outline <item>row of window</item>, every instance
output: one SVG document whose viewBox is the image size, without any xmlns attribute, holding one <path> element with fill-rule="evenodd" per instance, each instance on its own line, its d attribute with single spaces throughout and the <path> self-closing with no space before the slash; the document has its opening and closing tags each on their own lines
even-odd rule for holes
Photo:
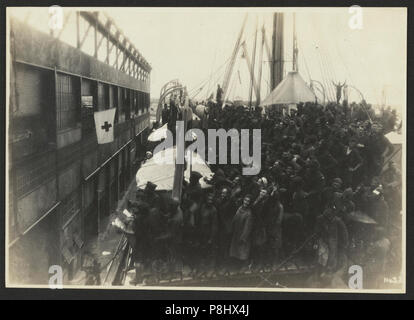
<svg viewBox="0 0 414 320">
<path fill-rule="evenodd" d="M 56 90 L 57 100 L 57 125 L 59 130 L 74 127 L 80 122 L 86 130 L 93 128 L 93 112 L 116 108 L 115 123 L 123 122 L 129 119 L 134 115 L 139 115 L 148 112 L 150 101 L 149 94 L 144 92 L 127 88 L 69 75 L 58 73 Z"/>
<path fill-rule="evenodd" d="M 148 93 L 81 77 L 58 72 L 55 80 L 55 71 L 22 63 L 14 62 L 12 66 L 11 74 L 10 107 L 10 141 L 13 145 L 13 158 L 17 159 L 48 150 L 52 147 L 56 140 L 56 130 L 63 131 L 73 128 L 82 128 L 82 132 L 88 134 L 95 131 L 94 112 L 112 108 L 116 108 L 115 123 L 121 123 L 138 115 L 149 112 L 150 98 Z"/>
</svg>

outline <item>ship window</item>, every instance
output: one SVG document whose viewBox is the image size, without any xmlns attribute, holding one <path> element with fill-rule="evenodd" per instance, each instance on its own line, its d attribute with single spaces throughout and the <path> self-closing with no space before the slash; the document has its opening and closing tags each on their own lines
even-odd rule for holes
<svg viewBox="0 0 414 320">
<path fill-rule="evenodd" d="M 94 119 L 93 115 L 96 103 L 96 97 L 95 93 L 96 89 L 96 82 L 86 79 L 82 79 L 82 96 L 81 101 L 82 107 L 81 111 L 82 123 L 82 129 L 84 133 L 87 133 L 93 131 L 95 127 Z"/>
<path fill-rule="evenodd" d="M 79 100 L 79 86 L 76 78 L 72 76 L 57 73 L 57 77 L 56 98 L 57 106 L 57 129 L 63 129 L 72 128 L 76 126 L 79 122 L 79 118 L 80 108 L 78 98 Z"/>
<path fill-rule="evenodd" d="M 98 102 L 97 107 L 98 105 L 98 111 L 102 111 L 108 109 L 109 109 L 109 86 L 106 84 L 102 83 L 98 83 Z"/>
</svg>

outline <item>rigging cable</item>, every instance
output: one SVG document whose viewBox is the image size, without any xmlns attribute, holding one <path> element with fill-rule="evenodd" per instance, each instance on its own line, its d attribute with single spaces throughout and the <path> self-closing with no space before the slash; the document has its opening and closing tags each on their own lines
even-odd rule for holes
<svg viewBox="0 0 414 320">
<path fill-rule="evenodd" d="M 224 69 L 222 70 L 221 70 L 221 73 L 216 73 L 214 78 L 212 79 L 214 80 L 213 83 L 218 82 L 218 81 L 223 75 L 225 71 Z M 205 87 L 204 85 L 198 92 L 192 94 L 191 97 L 191 98 L 195 98 L 197 96 L 202 92 Z M 207 95 L 209 98 L 208 94 L 211 92 L 207 92 Z M 217 70 L 219 71 L 220 71 L 220 70 Z"/>
<path fill-rule="evenodd" d="M 323 62 L 325 69 L 326 74 L 328 78 L 327 82 L 328 82 L 329 89 L 330 89 L 333 96 L 333 101 L 336 101 L 336 88 L 332 82 L 334 80 L 332 77 L 332 72 L 329 68 L 328 62 L 325 55 L 322 51 L 323 51 L 321 47 L 320 55 L 321 53 L 321 58 Z"/>
<path fill-rule="evenodd" d="M 327 72 L 329 79 L 330 77 L 331 82 L 337 80 L 335 76 L 334 75 L 333 70 L 332 70 L 330 62 L 328 58 L 327 52 L 325 47 L 323 47 L 321 51 L 321 53 L 325 62 Z"/>
<path fill-rule="evenodd" d="M 332 81 L 335 79 L 332 79 L 332 74 L 330 70 L 329 69 L 327 61 L 325 56 L 321 49 L 320 55 L 321 53 L 321 58 L 323 61 L 323 62 L 325 69 L 326 74 L 328 78 L 327 83 L 328 83 L 328 87 L 331 91 L 331 93 L 333 97 L 333 101 L 336 101 L 336 88 L 333 84 Z"/>
<path fill-rule="evenodd" d="M 192 93 L 193 94 L 196 92 L 197 95 L 200 93 L 196 91 L 201 89 L 203 89 L 208 82 L 210 80 L 211 76 L 209 76 L 192 89 L 188 91 L 189 97 Z M 229 63 L 233 55 L 230 55 L 222 65 L 218 67 L 215 71 L 215 74 L 217 74 L 223 67 L 227 65 L 228 61 Z M 253 39 L 254 34 L 246 38 L 245 41 L 251 40 L 252 37 Z"/>
<path fill-rule="evenodd" d="M 318 60 L 320 75 L 321 73 L 321 84 L 322 82 L 325 87 L 326 95 L 327 102 L 332 101 L 332 93 L 329 86 L 327 85 L 326 78 L 324 74 L 323 66 L 322 65 L 322 61 L 319 50 L 319 45 L 316 45 L 315 48 L 315 53 L 317 62 Z M 313 34 L 317 34 L 316 29 L 315 22 L 312 18 L 312 21 L 311 26 L 313 30 Z"/>
<path fill-rule="evenodd" d="M 333 87 L 331 81 L 334 79 L 330 79 L 331 77 L 329 69 L 324 55 L 322 51 L 324 50 L 323 45 L 319 44 L 318 48 L 318 52 L 321 62 L 324 73 L 326 78 L 325 83 L 326 81 L 326 91 L 327 89 L 332 100 L 330 101 L 336 101 L 336 97 L 335 90 Z M 320 34 L 319 28 L 314 24 L 313 25 L 314 31 L 319 31 L 314 33 L 316 34 Z"/>
<path fill-rule="evenodd" d="M 328 49 L 327 48 L 326 53 L 328 61 L 329 64 L 333 75 L 334 79 L 337 80 L 337 76 L 334 65 L 333 66 L 331 56 L 330 54 Z"/>
<path fill-rule="evenodd" d="M 301 42 L 298 42 L 298 47 L 302 54 L 301 55 L 303 58 L 305 66 L 306 71 L 309 79 L 309 83 L 311 83 L 311 79 L 312 80 L 310 72 L 308 66 L 306 58 L 306 54 L 305 56 L 303 49 L 302 51 L 302 48 L 299 43 Z"/>
<path fill-rule="evenodd" d="M 320 71 L 321 75 L 321 80 L 325 87 L 328 102 L 331 101 L 332 101 L 332 93 L 330 90 L 330 89 L 327 84 L 326 79 L 323 68 L 322 63 L 322 62 L 319 51 L 319 47 L 317 47 L 315 48 Z"/>
<path fill-rule="evenodd" d="M 230 96 L 235 87 L 237 80 L 241 81 L 240 79 L 240 75 L 239 71 L 240 67 L 241 59 L 237 59 L 237 69 L 236 67 L 238 73 L 238 77 L 231 75 L 230 80 L 230 89 L 226 95 L 226 97 L 223 97 L 225 102 L 226 99 L 229 99 Z"/>
<path fill-rule="evenodd" d="M 213 73 L 214 68 L 216 60 L 217 52 L 217 51 L 216 49 L 213 62 L 210 76 L 210 80 L 208 84 L 208 90 L 206 98 L 207 101 L 208 95 L 209 91 L 210 93 L 211 87 L 211 80 Z"/>
<path fill-rule="evenodd" d="M 375 99 L 378 105 L 380 103 L 378 99 L 378 93 L 377 89 L 373 86 L 373 83 L 371 73 L 367 72 L 367 64 L 364 56 L 362 55 L 356 55 L 355 53 L 356 51 L 354 46 L 352 42 L 350 40 L 349 42 L 350 46 L 354 57 L 358 56 L 359 58 L 359 60 L 358 61 L 361 66 L 361 70 L 363 68 L 365 72 L 365 73 L 369 78 L 370 86 L 373 92 L 374 94 L 375 92 Z"/>
<path fill-rule="evenodd" d="M 336 74 L 331 62 L 329 52 L 328 47 L 324 46 L 321 49 L 321 54 L 326 66 L 327 74 L 330 79 L 329 79 L 328 83 L 330 87 L 333 92 L 334 97 L 334 101 L 336 101 L 336 88 L 333 84 L 332 82 L 337 80 Z"/>
<path fill-rule="evenodd" d="M 339 57 L 342 62 L 343 67 L 344 66 L 347 76 L 350 80 L 350 84 L 355 85 L 355 84 L 352 78 L 351 73 L 350 73 L 348 68 L 342 55 L 339 50 L 337 42 L 335 42 L 336 50 Z"/>
<path fill-rule="evenodd" d="M 347 66 L 345 62 L 336 42 L 335 41 L 336 48 L 338 55 L 342 61 L 345 68 L 346 72 L 350 79 L 352 85 L 351 88 L 354 87 L 354 90 L 359 91 L 355 89 L 355 84 L 352 79 L 351 75 Z M 366 109 L 365 106 L 365 100 L 362 94 L 360 92 L 361 98 L 362 96 L 363 101 L 361 101 L 361 105 L 363 109 L 367 115 L 370 122 L 372 123 L 372 120 L 370 115 Z"/>
<path fill-rule="evenodd" d="M 189 90 L 189 94 L 192 93 L 193 93 L 197 90 L 205 88 L 204 87 L 210 79 L 211 76 L 208 76 L 208 77 L 201 81 L 197 86 L 193 87 L 193 89 Z M 224 63 L 215 70 L 214 74 L 218 73 L 230 60 L 231 59 L 231 55 Z"/>
</svg>

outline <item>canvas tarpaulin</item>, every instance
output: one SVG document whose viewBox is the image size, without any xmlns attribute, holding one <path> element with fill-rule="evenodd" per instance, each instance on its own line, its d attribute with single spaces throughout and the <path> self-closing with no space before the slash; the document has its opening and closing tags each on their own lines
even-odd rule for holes
<svg viewBox="0 0 414 320">
<path fill-rule="evenodd" d="M 140 189 L 144 189 L 148 181 L 150 181 L 157 185 L 156 190 L 163 190 L 170 191 L 173 189 L 174 175 L 175 171 L 176 147 L 172 147 L 161 151 L 159 157 L 163 159 L 166 163 L 160 163 L 156 161 L 157 154 L 154 154 L 154 157 L 146 161 L 137 172 L 136 176 L 137 188 Z M 192 152 L 192 156 L 190 158 L 186 155 L 187 161 L 187 169 L 184 174 L 184 178 L 188 183 L 190 176 L 190 165 L 192 170 L 201 174 L 203 178 L 199 179 L 202 187 L 208 187 L 205 183 L 203 177 L 210 179 L 213 173 L 207 164 L 196 152 Z"/>
</svg>

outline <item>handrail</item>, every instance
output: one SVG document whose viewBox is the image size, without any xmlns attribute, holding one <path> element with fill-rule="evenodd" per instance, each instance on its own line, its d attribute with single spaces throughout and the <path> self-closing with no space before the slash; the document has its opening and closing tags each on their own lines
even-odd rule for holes
<svg viewBox="0 0 414 320">
<path fill-rule="evenodd" d="M 104 284 L 106 283 L 113 266 L 113 264 L 116 258 L 121 251 L 121 249 L 126 240 L 125 234 L 123 234 L 119 242 L 116 250 L 108 265 L 109 266 L 105 277 L 103 283 Z"/>
</svg>

